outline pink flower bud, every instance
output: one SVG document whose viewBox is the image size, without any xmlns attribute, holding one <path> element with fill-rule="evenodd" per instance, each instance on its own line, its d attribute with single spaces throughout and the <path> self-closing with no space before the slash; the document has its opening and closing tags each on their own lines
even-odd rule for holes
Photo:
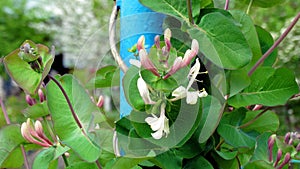
<svg viewBox="0 0 300 169">
<path fill-rule="evenodd" d="M 199 48 L 198 41 L 194 39 L 193 39 L 192 43 L 191 50 L 187 50 L 184 56 L 183 60 L 182 67 L 189 65 L 191 61 L 198 53 Z"/>
<path fill-rule="evenodd" d="M 274 164 L 274 166 L 275 168 L 278 164 L 282 156 L 282 150 L 280 149 L 278 149 L 277 154 L 276 160 Z"/>
<path fill-rule="evenodd" d="M 262 105 L 257 105 L 259 104 L 255 105 L 253 109 L 252 108 L 253 111 L 260 110 L 262 107 Z"/>
<path fill-rule="evenodd" d="M 166 49 L 169 53 L 171 46 L 171 42 L 170 42 L 172 34 L 171 35 L 171 30 L 168 28 L 167 28 L 164 33 L 164 39 L 166 47 Z"/>
<path fill-rule="evenodd" d="M 159 49 L 160 49 L 160 36 L 158 35 L 156 35 L 154 39 L 156 48 Z"/>
<path fill-rule="evenodd" d="M 144 49 L 145 39 L 144 35 L 143 35 L 138 39 L 137 46 L 137 50 L 140 51 L 142 49 Z"/>
<path fill-rule="evenodd" d="M 168 72 L 163 78 L 164 79 L 166 79 L 172 75 L 181 68 L 182 62 L 182 58 L 181 57 L 177 57 L 174 62 L 171 68 Z"/>
<path fill-rule="evenodd" d="M 28 94 L 26 94 L 26 98 L 25 96 L 26 102 L 29 103 L 27 104 L 31 106 L 35 104 L 36 104 L 36 100 L 33 98 Z"/>
<path fill-rule="evenodd" d="M 296 151 L 298 151 L 299 153 L 300 149 L 300 143 L 298 143 L 298 145 L 296 147 Z"/>
<path fill-rule="evenodd" d="M 286 153 L 283 161 L 279 167 L 276 169 L 281 169 L 287 164 L 288 164 L 291 159 L 291 156 L 289 152 L 287 153 Z"/>
<path fill-rule="evenodd" d="M 272 162 L 273 158 L 273 153 L 272 152 L 275 140 L 276 136 L 275 134 L 274 134 L 270 136 L 268 140 L 268 144 L 269 156 L 269 161 Z"/>
<path fill-rule="evenodd" d="M 291 133 L 289 132 L 287 133 L 286 134 L 284 138 L 284 141 L 287 145 L 289 142 Z"/>
<path fill-rule="evenodd" d="M 104 97 L 101 95 L 100 94 L 97 104 L 97 105 L 100 109 L 103 105 L 104 103 Z"/>
<path fill-rule="evenodd" d="M 39 99 L 41 103 L 44 101 L 45 101 L 45 96 L 42 90 L 43 89 L 38 89 L 38 93 Z"/>
<path fill-rule="evenodd" d="M 159 77 L 160 77 L 160 73 L 159 75 L 158 71 L 152 62 L 149 58 L 147 53 L 145 49 L 141 49 L 139 52 L 139 53 L 141 64 L 145 69 L 149 70 L 155 75 Z"/>
</svg>

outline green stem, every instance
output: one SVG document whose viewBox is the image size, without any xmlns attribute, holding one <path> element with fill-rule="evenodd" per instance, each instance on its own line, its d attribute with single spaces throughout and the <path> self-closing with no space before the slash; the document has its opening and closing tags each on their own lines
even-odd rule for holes
<svg viewBox="0 0 300 169">
<path fill-rule="evenodd" d="M 0 105 L 5 118 L 6 122 L 8 125 L 12 123 L 11 122 L 10 120 L 4 104 L 1 98 L 0 99 Z M 24 160 L 24 164 L 26 169 L 30 169 L 28 160 L 25 149 L 23 145 L 20 145 L 20 146 Z"/>
<path fill-rule="evenodd" d="M 53 131 L 53 130 L 48 121 L 44 116 L 43 119 L 45 122 L 50 135 L 51 135 L 52 138 L 55 143 L 57 143 L 58 142 L 56 136 Z"/>
<path fill-rule="evenodd" d="M 75 120 L 80 129 L 84 128 L 82 126 L 82 125 L 79 120 L 74 110 L 70 100 L 66 92 L 62 86 L 59 81 L 58 81 L 53 77 L 50 75 L 48 75 L 49 79 L 50 79 L 54 82 L 55 82 L 58 87 L 59 87 L 65 98 L 67 102 L 73 117 Z M 82 131 L 85 135 L 85 131 L 83 130 Z"/>
<path fill-rule="evenodd" d="M 269 107 L 265 109 L 257 115 L 251 120 L 244 124 L 238 127 L 241 128 L 239 129 L 244 128 L 252 124 L 253 123 L 266 112 L 271 108 Z"/>
<path fill-rule="evenodd" d="M 282 41 L 292 29 L 298 21 L 300 17 L 300 11 L 291 23 L 284 32 L 275 42 L 272 46 L 255 64 L 248 73 L 249 76 L 251 76 L 256 69 L 257 69 L 259 65 L 263 63 L 264 61 L 274 50 Z"/>
<path fill-rule="evenodd" d="M 194 24 L 193 16 L 192 13 L 192 9 L 191 0 L 186 0 L 188 12 L 189 22 L 193 24 Z"/>
<path fill-rule="evenodd" d="M 251 7 L 252 7 L 253 1 L 254 0 L 251 0 L 249 3 L 246 13 L 247 14 L 249 15 Z"/>
</svg>

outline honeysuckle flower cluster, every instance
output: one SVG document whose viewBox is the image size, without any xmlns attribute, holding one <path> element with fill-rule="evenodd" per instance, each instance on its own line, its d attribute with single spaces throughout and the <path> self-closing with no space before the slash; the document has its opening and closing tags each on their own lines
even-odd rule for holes
<svg viewBox="0 0 300 169">
<path fill-rule="evenodd" d="M 26 122 L 24 122 L 21 126 L 21 133 L 23 137 L 24 138 L 29 142 L 45 147 L 51 147 L 53 144 L 47 137 L 44 132 L 43 129 L 41 122 L 38 120 L 33 124 L 30 119 L 29 117 Z"/>
<path fill-rule="evenodd" d="M 197 91 L 191 88 L 192 84 L 196 81 L 196 78 L 199 73 L 200 69 L 200 62 L 198 57 L 186 77 L 188 80 L 189 78 L 188 84 L 186 87 L 180 84 L 179 83 L 179 87 L 175 88 L 171 93 L 167 94 L 161 94 L 158 96 L 156 95 L 162 91 L 156 91 L 143 79 L 140 69 L 139 76 L 137 81 L 137 85 L 139 93 L 143 100 L 146 105 L 154 105 L 158 107 L 157 111 L 151 112 L 151 116 L 146 118 L 145 121 L 151 128 L 154 131 L 151 134 L 154 139 L 160 139 L 164 136 L 167 137 L 169 133 L 169 120 L 165 113 L 165 110 L 167 102 L 172 102 L 181 99 L 186 98 L 187 104 L 196 104 L 199 97 L 205 97 L 208 95 L 204 88 L 199 91 Z M 136 46 L 140 60 L 130 60 L 130 63 L 141 69 L 145 69 L 150 71 L 153 75 L 158 77 L 158 79 L 165 80 L 169 78 L 181 69 L 188 66 L 198 53 L 199 49 L 199 45 L 196 39 L 192 40 L 191 48 L 186 51 L 183 57 L 174 55 L 177 52 L 172 51 L 171 38 L 171 33 L 170 29 L 166 29 L 164 33 L 164 40 L 165 46 L 161 47 L 160 37 L 158 36 L 155 37 L 155 43 L 154 47 L 156 52 L 156 58 L 151 58 L 150 53 L 147 52 L 145 48 L 145 37 L 141 36 L 138 40 Z M 172 99 L 166 97 L 171 94 Z M 159 113 L 159 116 L 155 115 Z"/>
<path fill-rule="evenodd" d="M 282 169 L 282 168 L 290 163 L 292 159 L 296 155 L 300 152 L 300 135 L 296 132 L 288 132 L 284 137 L 282 142 L 280 139 L 279 140 L 275 134 L 271 135 L 268 140 L 268 146 L 269 158 L 269 162 L 273 163 L 273 167 L 277 169 Z M 274 146 L 277 141 L 279 141 L 280 142 L 278 148 L 275 161 L 273 161 L 273 150 Z M 288 149 L 284 148 L 286 147 L 291 147 Z M 285 151 L 289 150 L 288 151 L 288 152 Z M 284 154 L 284 158 L 283 155 L 283 153 Z"/>
</svg>

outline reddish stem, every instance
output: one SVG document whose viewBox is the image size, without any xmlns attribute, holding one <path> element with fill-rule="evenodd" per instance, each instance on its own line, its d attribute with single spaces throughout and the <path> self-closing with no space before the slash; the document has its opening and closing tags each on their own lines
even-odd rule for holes
<svg viewBox="0 0 300 169">
<path fill-rule="evenodd" d="M 249 76 L 251 76 L 256 69 L 257 69 L 259 65 L 263 63 L 264 61 L 274 50 L 282 41 L 287 35 L 295 25 L 298 21 L 300 17 L 300 11 L 291 23 L 280 37 L 275 42 L 272 46 L 255 64 L 248 73 Z"/>
</svg>

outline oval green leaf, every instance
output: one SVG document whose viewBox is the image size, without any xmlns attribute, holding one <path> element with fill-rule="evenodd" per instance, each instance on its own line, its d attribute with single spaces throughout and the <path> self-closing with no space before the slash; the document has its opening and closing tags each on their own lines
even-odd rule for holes
<svg viewBox="0 0 300 169">
<path fill-rule="evenodd" d="M 252 57 L 252 52 L 249 46 L 247 41 L 239 28 L 236 24 L 233 19 L 229 18 L 222 14 L 218 12 L 213 12 L 203 16 L 198 26 L 195 26 L 188 30 L 191 37 L 198 40 L 201 52 L 210 60 L 219 67 L 227 69 L 237 69 L 242 67 L 249 63 Z M 226 30 L 226 33 L 223 31 Z"/>
<path fill-rule="evenodd" d="M 77 153 L 82 159 L 87 161 L 92 162 L 97 160 L 100 154 L 100 150 L 98 146 L 94 143 L 90 136 L 88 132 L 90 128 L 93 121 L 93 117 L 101 115 L 97 107 L 91 100 L 89 96 L 85 91 L 85 90 L 73 76 L 69 75 L 64 76 L 57 79 L 61 84 L 66 92 L 70 100 L 76 114 L 83 128 L 80 128 L 73 117 L 69 107 L 66 100 L 64 96 L 57 85 L 51 80 L 46 87 L 47 91 L 47 100 L 49 109 L 51 113 L 52 119 L 54 124 L 54 128 L 56 133 L 59 137 L 63 144 L 67 145 Z"/>
</svg>

